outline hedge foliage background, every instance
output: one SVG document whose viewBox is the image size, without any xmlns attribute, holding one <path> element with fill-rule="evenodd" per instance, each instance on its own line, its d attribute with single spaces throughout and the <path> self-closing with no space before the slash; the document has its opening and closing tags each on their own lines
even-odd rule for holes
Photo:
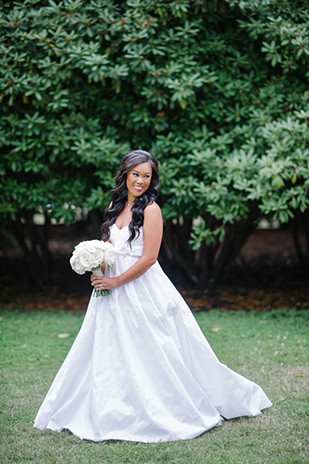
<svg viewBox="0 0 309 464">
<path fill-rule="evenodd" d="M 23 250 L 33 277 L 48 275 L 49 263 L 48 242 L 51 218 L 70 224 L 75 220 L 77 206 L 84 206 L 93 214 L 98 214 L 108 205 L 110 193 L 121 157 L 132 148 L 143 148 L 152 152 L 160 161 L 162 177 L 162 191 L 160 199 L 165 219 L 165 252 L 171 261 L 181 266 L 191 278 L 202 285 L 211 285 L 217 282 L 237 254 L 262 216 L 279 219 L 282 224 L 295 219 L 305 227 L 309 244 L 309 223 L 308 219 L 309 153 L 308 145 L 309 9 L 306 0 L 207 0 L 160 0 L 92 1 L 72 0 L 52 1 L 27 0 L 1 3 L 0 32 L 0 151 L 0 216 L 5 228 L 14 234 Z M 32 220 L 36 211 L 45 214 L 45 226 L 36 226 Z M 299 247 L 300 258 L 307 259 Z"/>
</svg>

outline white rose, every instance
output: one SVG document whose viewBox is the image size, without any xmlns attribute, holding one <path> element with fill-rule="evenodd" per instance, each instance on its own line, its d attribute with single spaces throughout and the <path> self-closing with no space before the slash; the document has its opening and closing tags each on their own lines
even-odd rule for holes
<svg viewBox="0 0 309 464">
<path fill-rule="evenodd" d="M 90 253 L 85 249 L 80 253 L 80 260 L 81 264 L 86 270 L 90 271 L 93 266 L 93 255 Z"/>
<path fill-rule="evenodd" d="M 70 260 L 70 264 L 73 270 L 77 273 L 81 275 L 82 275 L 85 273 L 85 269 L 82 265 L 79 258 L 78 254 L 73 254 Z"/>
<path fill-rule="evenodd" d="M 98 247 L 98 243 L 100 243 L 100 241 L 98 240 L 92 240 L 87 242 L 87 246 L 86 247 L 88 251 L 89 252 L 93 254 L 95 254 Z"/>
<path fill-rule="evenodd" d="M 74 252 L 77 252 L 78 253 L 86 248 L 87 244 L 86 246 L 87 242 L 85 241 L 80 242 L 78 245 L 75 246 Z"/>
<path fill-rule="evenodd" d="M 104 261 L 104 252 L 103 254 L 102 250 L 97 249 L 95 255 L 93 255 L 93 262 L 95 265 L 95 267 L 103 263 Z"/>
</svg>

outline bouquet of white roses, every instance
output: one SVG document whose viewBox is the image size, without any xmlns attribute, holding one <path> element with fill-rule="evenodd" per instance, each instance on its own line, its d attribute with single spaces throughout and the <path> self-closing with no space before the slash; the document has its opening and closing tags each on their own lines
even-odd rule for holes
<svg viewBox="0 0 309 464">
<path fill-rule="evenodd" d="M 103 275 L 101 269 L 101 264 L 113 265 L 114 261 L 114 247 L 108 242 L 104 242 L 100 240 L 91 240 L 89 241 L 82 241 L 76 246 L 70 259 L 70 265 L 75 272 L 81 275 L 85 274 L 86 271 L 91 271 L 95 275 L 99 276 Z M 109 290 L 103 290 L 99 291 L 95 291 L 96 296 L 102 296 L 110 294 Z"/>
</svg>

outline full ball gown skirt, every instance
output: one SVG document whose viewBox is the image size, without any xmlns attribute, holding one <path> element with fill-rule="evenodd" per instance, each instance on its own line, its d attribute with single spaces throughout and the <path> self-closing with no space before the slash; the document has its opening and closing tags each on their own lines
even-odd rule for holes
<svg viewBox="0 0 309 464">
<path fill-rule="evenodd" d="M 124 440 L 144 442 L 159 442 L 194 438 L 211 428 L 220 424 L 222 417 L 228 419 L 243 416 L 255 416 L 272 404 L 260 387 L 220 363 L 204 336 L 186 303 L 160 267 L 159 263 L 155 263 L 140 277 L 111 291 L 109 296 L 97 297 L 92 294 L 82 326 L 63 364 L 55 378 L 36 416 L 34 427 L 56 431 L 67 429 L 80 438 L 95 441 L 112 440 Z M 129 235 L 128 227 L 120 229 L 114 224 L 111 228 L 111 241 L 117 251 L 114 265 L 106 268 L 106 275 L 116 276 L 128 269 L 143 253 L 143 229 L 133 241 L 131 249 L 127 242 Z"/>
</svg>

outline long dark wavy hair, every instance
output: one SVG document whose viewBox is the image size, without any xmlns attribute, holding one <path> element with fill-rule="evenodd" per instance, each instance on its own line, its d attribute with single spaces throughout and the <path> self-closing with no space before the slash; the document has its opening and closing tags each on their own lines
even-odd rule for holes
<svg viewBox="0 0 309 464">
<path fill-rule="evenodd" d="M 150 184 L 147 190 L 140 196 L 136 198 L 131 208 L 132 215 L 132 219 L 129 225 L 129 229 L 130 235 L 128 241 L 130 245 L 135 236 L 140 234 L 139 230 L 144 221 L 144 210 L 148 204 L 154 201 L 159 192 L 159 176 L 158 163 L 154 156 L 146 151 L 140 150 L 133 150 L 123 157 L 118 174 L 115 179 L 116 185 L 112 191 L 110 206 L 105 211 L 103 217 L 103 222 L 101 227 L 102 237 L 102 241 L 107 241 L 110 236 L 110 232 L 109 228 L 114 224 L 119 214 L 124 210 L 127 199 L 128 190 L 126 185 L 127 175 L 130 170 L 140 163 L 148 162 L 152 168 L 152 175 Z"/>
</svg>

